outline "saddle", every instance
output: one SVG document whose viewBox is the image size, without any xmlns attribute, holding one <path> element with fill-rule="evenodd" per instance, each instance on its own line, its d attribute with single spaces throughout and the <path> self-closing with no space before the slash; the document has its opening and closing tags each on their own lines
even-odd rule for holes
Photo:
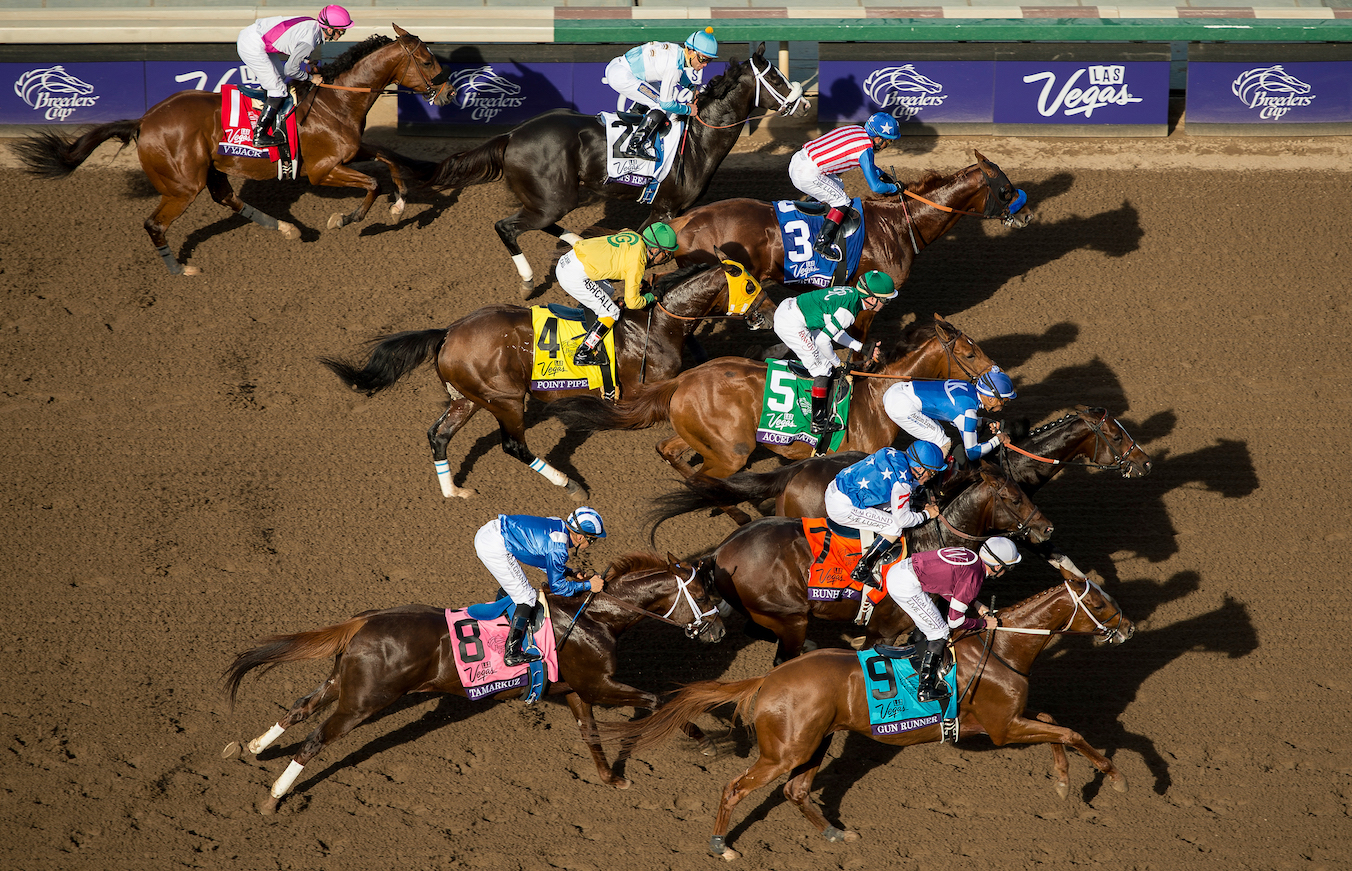
<svg viewBox="0 0 1352 871">
<path fill-rule="evenodd" d="M 611 126 L 621 129 L 631 130 L 646 117 L 647 112 L 621 111 L 615 113 L 617 120 L 612 122 Z M 668 115 L 656 131 L 657 135 L 665 134 L 670 128 L 672 122 Z"/>
<path fill-rule="evenodd" d="M 505 591 L 499 590 L 499 596 L 493 602 L 473 604 L 467 607 L 465 611 L 470 617 L 480 621 L 490 621 L 506 615 L 514 609 L 515 605 Z M 547 613 L 544 596 L 537 596 L 536 602 L 531 612 L 527 630 L 532 635 L 542 627 Z"/>
<path fill-rule="evenodd" d="M 547 303 L 545 307 L 554 315 L 564 320 L 580 322 L 589 330 L 598 320 L 596 314 L 589 309 L 581 307 L 574 307 L 556 303 Z"/>
<path fill-rule="evenodd" d="M 852 206 L 847 205 L 841 210 L 845 213 L 838 232 L 838 238 L 845 238 L 857 231 L 861 225 L 862 217 L 860 213 L 854 210 Z M 814 201 L 793 201 L 792 204 L 796 210 L 803 214 L 818 217 L 824 217 L 829 211 L 831 207 L 822 202 Z"/>
<path fill-rule="evenodd" d="M 890 659 L 904 659 L 909 661 L 913 669 L 919 674 L 923 653 L 926 646 L 926 640 L 920 629 L 914 627 L 905 645 L 890 645 L 876 644 L 872 649 L 878 654 Z M 941 678 L 948 676 L 954 665 L 952 643 L 945 646 L 942 660 L 938 673 Z"/>
</svg>

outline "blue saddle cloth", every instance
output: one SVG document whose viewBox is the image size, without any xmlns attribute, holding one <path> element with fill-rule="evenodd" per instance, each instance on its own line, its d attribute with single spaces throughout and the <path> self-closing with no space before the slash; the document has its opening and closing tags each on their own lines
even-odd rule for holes
<svg viewBox="0 0 1352 871">
<path fill-rule="evenodd" d="M 833 284 L 836 271 L 840 264 L 830 261 L 814 250 L 813 243 L 825 219 L 825 215 L 802 212 L 794 201 L 775 201 L 775 212 L 780 229 L 785 257 L 783 266 L 784 284 L 806 284 L 823 288 Z M 850 233 L 848 226 L 842 228 L 836 242 L 844 244 L 844 275 L 853 275 L 858 268 L 865 237 L 862 220 L 857 229 Z M 862 203 L 860 198 L 854 198 L 850 206 L 862 217 Z"/>
<path fill-rule="evenodd" d="M 885 737 L 937 724 L 957 717 L 956 667 L 943 678 L 949 684 L 950 696 L 943 702 L 919 702 L 916 698 L 919 679 L 909 659 L 887 657 L 870 648 L 857 652 L 865 680 L 865 689 L 873 737 Z"/>
</svg>

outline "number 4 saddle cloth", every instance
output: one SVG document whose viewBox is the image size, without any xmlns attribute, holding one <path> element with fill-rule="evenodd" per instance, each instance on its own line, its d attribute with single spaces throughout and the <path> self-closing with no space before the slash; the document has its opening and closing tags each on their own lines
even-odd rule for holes
<svg viewBox="0 0 1352 871">
<path fill-rule="evenodd" d="M 615 368 L 614 330 L 607 331 L 601 345 L 604 350 L 602 364 L 597 366 L 574 366 L 573 359 L 575 352 L 588 331 L 583 324 L 584 309 L 554 305 L 532 307 L 532 329 L 534 340 L 534 353 L 529 388 L 533 391 L 600 389 L 608 397 L 613 397 L 618 383 Z"/>
</svg>

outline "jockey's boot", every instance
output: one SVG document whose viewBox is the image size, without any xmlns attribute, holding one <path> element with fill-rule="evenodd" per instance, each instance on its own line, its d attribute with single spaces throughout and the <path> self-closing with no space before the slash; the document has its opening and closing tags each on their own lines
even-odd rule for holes
<svg viewBox="0 0 1352 871">
<path fill-rule="evenodd" d="M 278 113 L 286 98 L 282 96 L 268 96 L 255 128 L 255 134 L 253 143 L 255 147 L 262 148 L 279 146 L 285 143 L 284 137 L 279 136 L 277 132 L 273 127 L 277 120 Z"/>
<path fill-rule="evenodd" d="M 844 427 L 834 419 L 832 404 L 834 369 L 831 373 L 815 378 L 811 390 L 811 430 L 813 434 L 828 434 L 838 431 Z"/>
<path fill-rule="evenodd" d="M 591 328 L 576 350 L 573 360 L 574 366 L 584 366 L 601 365 L 602 359 L 599 350 L 602 341 L 610 327 L 599 319 Z"/>
<path fill-rule="evenodd" d="M 837 262 L 842 259 L 843 253 L 836 243 L 836 239 L 841 223 L 844 219 L 844 213 L 841 208 L 832 207 L 824 219 L 823 224 L 816 237 L 813 244 L 814 250 L 824 258 L 832 262 Z"/>
<path fill-rule="evenodd" d="M 540 660 L 541 656 L 535 653 L 528 653 L 522 648 L 530 618 L 532 606 L 524 603 L 517 603 L 504 649 L 504 664 L 508 666 L 516 666 Z"/>
<path fill-rule="evenodd" d="M 657 156 L 649 140 L 666 118 L 665 113 L 660 109 L 653 107 L 635 127 L 624 146 L 620 150 L 621 156 L 655 161 Z"/>
<path fill-rule="evenodd" d="M 875 579 L 873 569 L 890 547 L 895 543 L 896 539 L 878 535 L 861 556 L 859 562 L 851 572 L 851 579 L 865 585 L 876 588 L 881 586 L 879 581 Z"/>
<path fill-rule="evenodd" d="M 938 701 L 948 698 L 950 694 L 948 686 L 937 674 L 943 659 L 943 653 L 947 643 L 947 639 L 928 640 L 926 649 L 922 655 L 917 692 L 917 700 L 921 702 Z"/>
</svg>

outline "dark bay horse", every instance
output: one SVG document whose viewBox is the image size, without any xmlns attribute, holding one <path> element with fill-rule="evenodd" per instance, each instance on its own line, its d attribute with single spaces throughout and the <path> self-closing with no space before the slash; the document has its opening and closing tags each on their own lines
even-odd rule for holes
<svg viewBox="0 0 1352 871">
<path fill-rule="evenodd" d="M 606 131 L 598 117 L 559 108 L 536 117 L 474 149 L 450 156 L 439 165 L 430 183 L 441 190 L 502 179 L 521 204 L 520 211 L 495 223 L 496 230 L 522 277 L 522 298 L 531 296 L 535 276 L 517 241 L 526 230 L 542 230 L 571 244 L 578 239 L 556 223 L 565 215 L 597 198 L 637 201 L 644 188 L 607 182 Z M 649 222 L 670 220 L 694 203 L 707 190 L 710 180 L 741 134 L 744 120 L 773 107 L 785 116 L 809 111 L 799 83 L 788 81 L 764 55 L 764 42 L 745 63 L 730 57 L 724 74 L 711 79 L 700 93 L 671 173 L 662 181 L 652 202 Z"/>
<path fill-rule="evenodd" d="M 735 704 L 735 716 L 754 728 L 760 758 L 723 789 L 709 849 L 712 854 L 731 861 L 741 855 L 725 845 L 732 810 L 747 795 L 789 773 L 783 793 L 829 841 L 858 841 L 859 833 L 831 825 L 810 797 L 813 781 L 827 754 L 833 733 L 846 729 L 898 747 L 942 741 L 941 724 L 888 735 L 873 735 L 868 710 L 868 687 L 854 651 L 819 650 L 782 664 L 764 676 L 733 683 L 710 681 L 688 685 L 647 719 L 606 729 L 607 740 L 637 740 L 634 751 L 661 743 L 700 714 L 724 705 Z M 1057 724 L 1051 715 L 1026 709 L 1032 663 L 1057 634 L 1090 634 L 1100 643 L 1120 644 L 1134 635 L 1134 626 L 1108 594 L 1089 580 L 1070 580 L 998 612 L 1002 627 L 965 636 L 955 641 L 960 737 L 986 734 L 997 747 L 1012 744 L 1051 744 L 1057 777 L 1056 790 L 1063 799 L 1069 792 L 1067 746 L 1075 749 L 1101 771 L 1117 792 L 1127 791 L 1127 779 L 1108 758 L 1094 749 L 1079 733 Z M 947 784 L 951 776 L 936 778 Z"/>
<path fill-rule="evenodd" d="M 669 420 L 677 434 L 657 445 L 658 453 L 686 479 L 697 473 L 681 456 L 691 450 L 704 457 L 699 475 L 709 478 L 723 478 L 743 468 L 756 445 L 755 436 L 767 379 L 767 364 L 742 358 L 724 357 L 696 366 L 665 382 L 646 385 L 618 403 L 606 403 L 594 397 L 578 396 L 555 404 L 546 413 L 560 417 L 571 428 L 596 430 L 641 429 Z M 842 450 L 861 450 L 869 454 L 892 443 L 900 430 L 885 413 L 880 397 L 895 379 L 975 378 L 995 365 L 973 340 L 936 314 L 932 320 L 912 322 L 885 357 L 879 374 L 857 374 Z M 796 440 L 790 444 L 764 446 L 782 456 L 795 460 L 811 454 L 812 448 Z"/>
<path fill-rule="evenodd" d="M 246 745 L 250 753 L 260 754 L 288 729 L 336 701 L 335 711 L 307 737 L 261 808 L 264 814 L 273 813 L 304 767 L 327 746 L 408 693 L 447 693 L 466 696 L 453 656 L 445 609 L 421 605 L 408 606 L 364 612 L 343 623 L 315 630 L 263 638 L 251 649 L 240 653 L 225 673 L 225 685 L 232 708 L 241 682 L 248 672 L 285 663 L 335 657 L 331 673 L 314 691 L 298 700 L 276 725 Z M 597 740 L 593 705 L 656 709 L 658 696 L 615 681 L 618 636 L 646 618 L 684 625 L 687 635 L 707 643 L 719 642 L 726 631 L 694 565 L 635 553 L 615 563 L 607 573 L 606 589 L 592 596 L 565 598 L 546 593 L 556 640 L 560 681 L 546 686 L 547 694 L 564 693 L 604 783 L 624 790 L 630 781 L 615 774 Z M 522 690 L 506 690 L 495 697 L 503 699 L 520 697 Z M 704 739 L 692 726 L 691 737 Z"/>
<path fill-rule="evenodd" d="M 13 146 L 32 173 L 52 178 L 68 176 L 106 140 L 117 137 L 125 145 L 136 139 L 140 165 L 161 196 L 160 204 L 144 224 L 154 247 L 172 274 L 196 275 L 200 269 L 180 263 L 167 244 L 167 229 L 206 187 L 215 201 L 265 228 L 279 231 L 288 239 L 300 238 L 295 226 L 260 212 L 237 197 L 227 176 L 263 180 L 277 178 L 277 168 L 269 159 L 227 156 L 216 153 L 223 136 L 221 94 L 192 90 L 175 93 L 151 108 L 142 118 L 101 124 L 70 141 L 51 131 L 31 137 Z M 393 211 L 401 212 L 408 181 L 399 170 L 405 160 L 387 150 L 361 142 L 367 115 L 384 88 L 393 83 L 416 90 L 435 105 L 445 105 L 453 95 L 438 61 L 422 41 L 395 25 L 396 39 L 374 34 L 320 70 L 327 85 L 312 89 L 298 105 L 300 168 L 312 184 L 365 189 L 366 197 L 353 213 L 331 215 L 327 227 L 331 229 L 364 219 L 380 191 L 377 180 L 348 166 L 354 160 L 381 159 L 389 165 L 400 195 Z"/>
<path fill-rule="evenodd" d="M 320 360 L 350 387 L 371 394 L 389 388 L 422 363 L 435 357 L 437 374 L 450 396 L 448 408 L 427 431 L 444 496 L 468 498 L 477 491 L 455 486 L 447 460 L 447 443 L 481 407 L 497 417 L 504 451 L 536 471 L 581 503 L 588 492 L 583 486 L 532 453 L 526 445 L 524 413 L 527 395 L 546 402 L 586 392 L 585 388 L 549 391 L 529 388 L 535 347 L 530 308 L 494 304 L 477 310 L 442 329 L 410 331 L 377 338 L 365 362 L 354 364 L 331 358 Z M 705 316 L 717 309 L 730 309 L 730 280 L 745 274 L 736 263 L 720 263 L 718 268 L 698 263 L 660 277 L 655 288 L 661 302 L 642 312 L 624 309 L 613 331 L 617 357 L 617 376 L 621 397 L 641 390 L 644 382 L 667 380 L 681 371 L 683 342 Z M 763 290 L 751 284 L 755 297 L 742 315 L 750 329 L 763 329 L 772 321 L 774 304 Z"/>
<path fill-rule="evenodd" d="M 712 583 L 728 604 L 777 636 L 776 664 L 801 654 L 810 617 L 833 622 L 851 622 L 859 612 L 859 600 L 820 601 L 809 599 L 808 580 L 816 555 L 811 551 L 801 518 L 765 517 L 739 527 L 719 545 L 703 568 L 706 586 Z M 1024 536 L 1039 542 L 1051 536 L 1054 527 L 1018 486 L 988 465 L 974 482 L 943 508 L 941 517 L 904 531 L 908 555 L 954 545 L 976 549 L 984 538 L 996 534 Z M 875 607 L 866 627 L 865 647 L 913 629 L 913 620 L 886 595 Z"/>
<path fill-rule="evenodd" d="M 1032 218 L 1031 210 L 1026 206 L 1015 214 L 1008 213 L 1019 192 L 999 168 L 976 151 L 977 163 L 947 177 L 930 173 L 900 196 L 868 199 L 862 203 L 865 240 L 857 271 L 841 283 L 852 284 L 868 270 L 881 270 L 891 276 L 898 288 L 907 280 L 915 256 L 950 230 L 964 214 L 987 218 L 1000 218 L 1006 225 L 1024 227 Z M 714 258 L 715 247 L 743 264 L 761 280 L 784 281 L 784 247 L 773 203 L 737 197 L 703 205 L 670 222 L 678 235 L 677 263 L 704 262 Z M 811 240 L 805 237 L 801 249 L 805 256 L 809 253 Z"/>
<path fill-rule="evenodd" d="M 1116 470 L 1125 478 L 1144 477 L 1151 469 L 1150 459 L 1117 419 L 1101 408 L 1079 407 L 1064 416 L 1042 426 L 1015 442 L 1013 449 L 1001 447 L 986 458 L 1000 466 L 1006 476 L 1031 496 L 1077 458 L 1090 468 Z M 839 472 L 868 456 L 856 450 L 800 460 L 767 472 L 740 472 L 720 480 L 696 476 L 686 482 L 686 487 L 655 500 L 659 506 L 649 519 L 655 526 L 668 519 L 688 512 L 747 502 L 758 504 L 774 498 L 776 515 L 794 517 L 824 517 L 824 491 Z M 958 493 L 976 478 L 980 467 L 974 465 L 965 470 L 954 470 L 932 489 L 943 505 L 946 498 Z M 1039 546 L 1039 553 L 1050 559 L 1050 539 Z M 1054 563 L 1083 575 L 1073 564 Z"/>
</svg>

